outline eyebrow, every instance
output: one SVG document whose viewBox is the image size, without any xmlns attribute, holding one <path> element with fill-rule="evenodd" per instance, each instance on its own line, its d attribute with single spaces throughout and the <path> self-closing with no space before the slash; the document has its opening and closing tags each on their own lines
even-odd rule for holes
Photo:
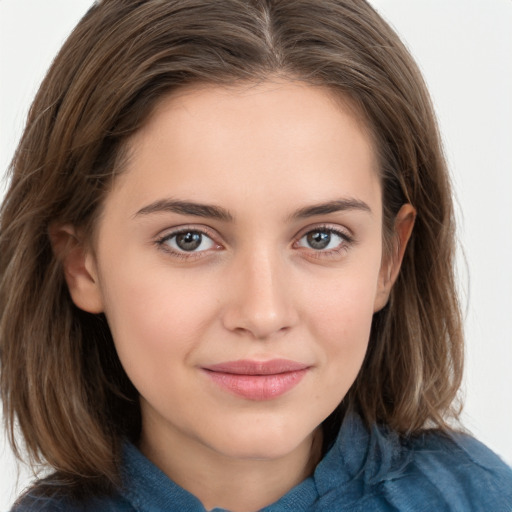
<svg viewBox="0 0 512 512">
<path fill-rule="evenodd" d="M 134 216 L 147 215 L 156 213 L 169 212 L 206 218 L 211 218 L 227 222 L 234 222 L 234 216 L 227 210 L 219 206 L 208 204 L 204 204 L 181 200 L 165 199 L 160 199 L 138 210 Z M 355 199 L 341 199 L 308 206 L 299 209 L 290 216 L 291 219 L 301 219 L 343 211 L 352 210 L 358 210 L 372 213 L 371 209 L 365 202 Z"/>
<path fill-rule="evenodd" d="M 167 199 L 163 199 L 154 202 L 144 207 L 136 212 L 135 216 L 153 214 L 153 213 L 170 212 L 185 215 L 197 216 L 197 217 L 217 219 L 223 221 L 230 222 L 234 220 L 233 215 L 227 210 L 218 206 L 178 200 Z"/>
<path fill-rule="evenodd" d="M 296 211 L 292 216 L 292 218 L 301 219 L 343 211 L 352 210 L 359 210 L 372 214 L 372 211 L 368 204 L 356 199 L 349 198 L 336 200 L 323 203 L 304 207 Z"/>
</svg>

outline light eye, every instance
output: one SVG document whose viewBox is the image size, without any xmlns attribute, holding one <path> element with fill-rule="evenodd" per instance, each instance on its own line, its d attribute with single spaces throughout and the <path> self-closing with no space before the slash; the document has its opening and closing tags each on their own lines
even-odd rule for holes
<svg viewBox="0 0 512 512">
<path fill-rule="evenodd" d="M 336 249 L 343 245 L 347 241 L 347 237 L 331 229 L 318 229 L 310 231 L 300 238 L 298 242 L 298 246 L 308 248 L 317 251 L 327 251 Z"/>
<path fill-rule="evenodd" d="M 216 245 L 212 239 L 203 232 L 195 230 L 185 230 L 165 237 L 159 242 L 163 245 L 167 246 L 172 250 L 176 252 L 187 253 L 199 252 L 206 251 L 215 247 Z"/>
</svg>

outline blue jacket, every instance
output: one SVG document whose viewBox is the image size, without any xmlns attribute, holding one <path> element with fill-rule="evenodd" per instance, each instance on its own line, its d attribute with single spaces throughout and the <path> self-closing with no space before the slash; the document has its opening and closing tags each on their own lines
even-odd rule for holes
<svg viewBox="0 0 512 512">
<path fill-rule="evenodd" d="M 261 512 L 411 512 L 445 512 L 512 512 L 512 470 L 495 454 L 473 438 L 462 434 L 444 434 L 433 431 L 405 441 L 387 428 L 375 426 L 368 431 L 359 417 L 352 415 L 345 418 L 336 441 L 317 467 L 313 475 L 291 490 L 277 502 L 265 508 Z M 147 459 L 132 444 L 126 444 L 122 472 L 124 485 L 114 497 L 89 499 L 86 503 L 72 503 L 63 498 L 37 498 L 30 493 L 12 512 L 206 512 L 198 499 L 174 483 Z"/>
</svg>

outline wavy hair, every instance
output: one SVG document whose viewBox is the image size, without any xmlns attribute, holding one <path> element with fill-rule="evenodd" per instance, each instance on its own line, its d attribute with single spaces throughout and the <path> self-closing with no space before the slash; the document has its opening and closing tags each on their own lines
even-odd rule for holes
<svg viewBox="0 0 512 512">
<path fill-rule="evenodd" d="M 32 461 L 49 463 L 61 480 L 80 484 L 82 489 L 106 489 L 118 482 L 121 439 L 137 440 L 140 429 L 140 412 L 137 393 L 119 362 L 105 317 L 80 311 L 71 301 L 61 265 L 52 250 L 48 229 L 55 224 L 71 224 L 92 234 L 102 203 L 116 175 L 122 171 L 125 142 L 140 129 L 162 97 L 190 84 L 228 84 L 259 81 L 277 76 L 324 86 L 350 102 L 364 118 L 380 160 L 380 177 L 383 189 L 385 248 L 391 246 L 394 218 L 403 203 L 413 204 L 418 217 L 387 307 L 374 315 L 368 351 L 359 375 L 336 413 L 326 420 L 326 431 L 335 432 L 342 412 L 354 407 L 368 424 L 380 422 L 407 436 L 432 427 L 448 429 L 449 419 L 458 416 L 454 405 L 462 374 L 463 345 L 460 313 L 454 282 L 454 224 L 451 188 L 432 104 L 418 68 L 397 35 L 365 0 L 105 0 L 95 3 L 70 35 L 48 72 L 31 107 L 25 130 L 10 167 L 11 182 L 0 213 L 0 338 L 1 392 L 6 422 L 12 444 L 16 449 L 15 426 L 19 428 Z"/>
</svg>

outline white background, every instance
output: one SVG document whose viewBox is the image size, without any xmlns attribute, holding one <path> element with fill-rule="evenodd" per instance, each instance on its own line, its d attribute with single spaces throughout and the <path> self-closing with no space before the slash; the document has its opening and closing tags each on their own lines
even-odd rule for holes
<svg viewBox="0 0 512 512">
<path fill-rule="evenodd" d="M 437 111 L 456 190 L 460 240 L 459 267 L 462 300 L 466 311 L 467 348 L 465 425 L 479 438 L 512 464 L 512 279 L 512 0 L 371 0 L 373 4 L 403 37 L 422 68 L 431 91 Z M 29 105 L 44 73 L 68 33 L 91 4 L 92 0 L 0 0 L 0 175 L 4 173 L 21 132 Z M 0 511 L 7 511 L 15 496 L 27 483 L 27 471 L 22 468 L 17 482 L 17 469 L 9 449 L 0 434 Z"/>
</svg>

